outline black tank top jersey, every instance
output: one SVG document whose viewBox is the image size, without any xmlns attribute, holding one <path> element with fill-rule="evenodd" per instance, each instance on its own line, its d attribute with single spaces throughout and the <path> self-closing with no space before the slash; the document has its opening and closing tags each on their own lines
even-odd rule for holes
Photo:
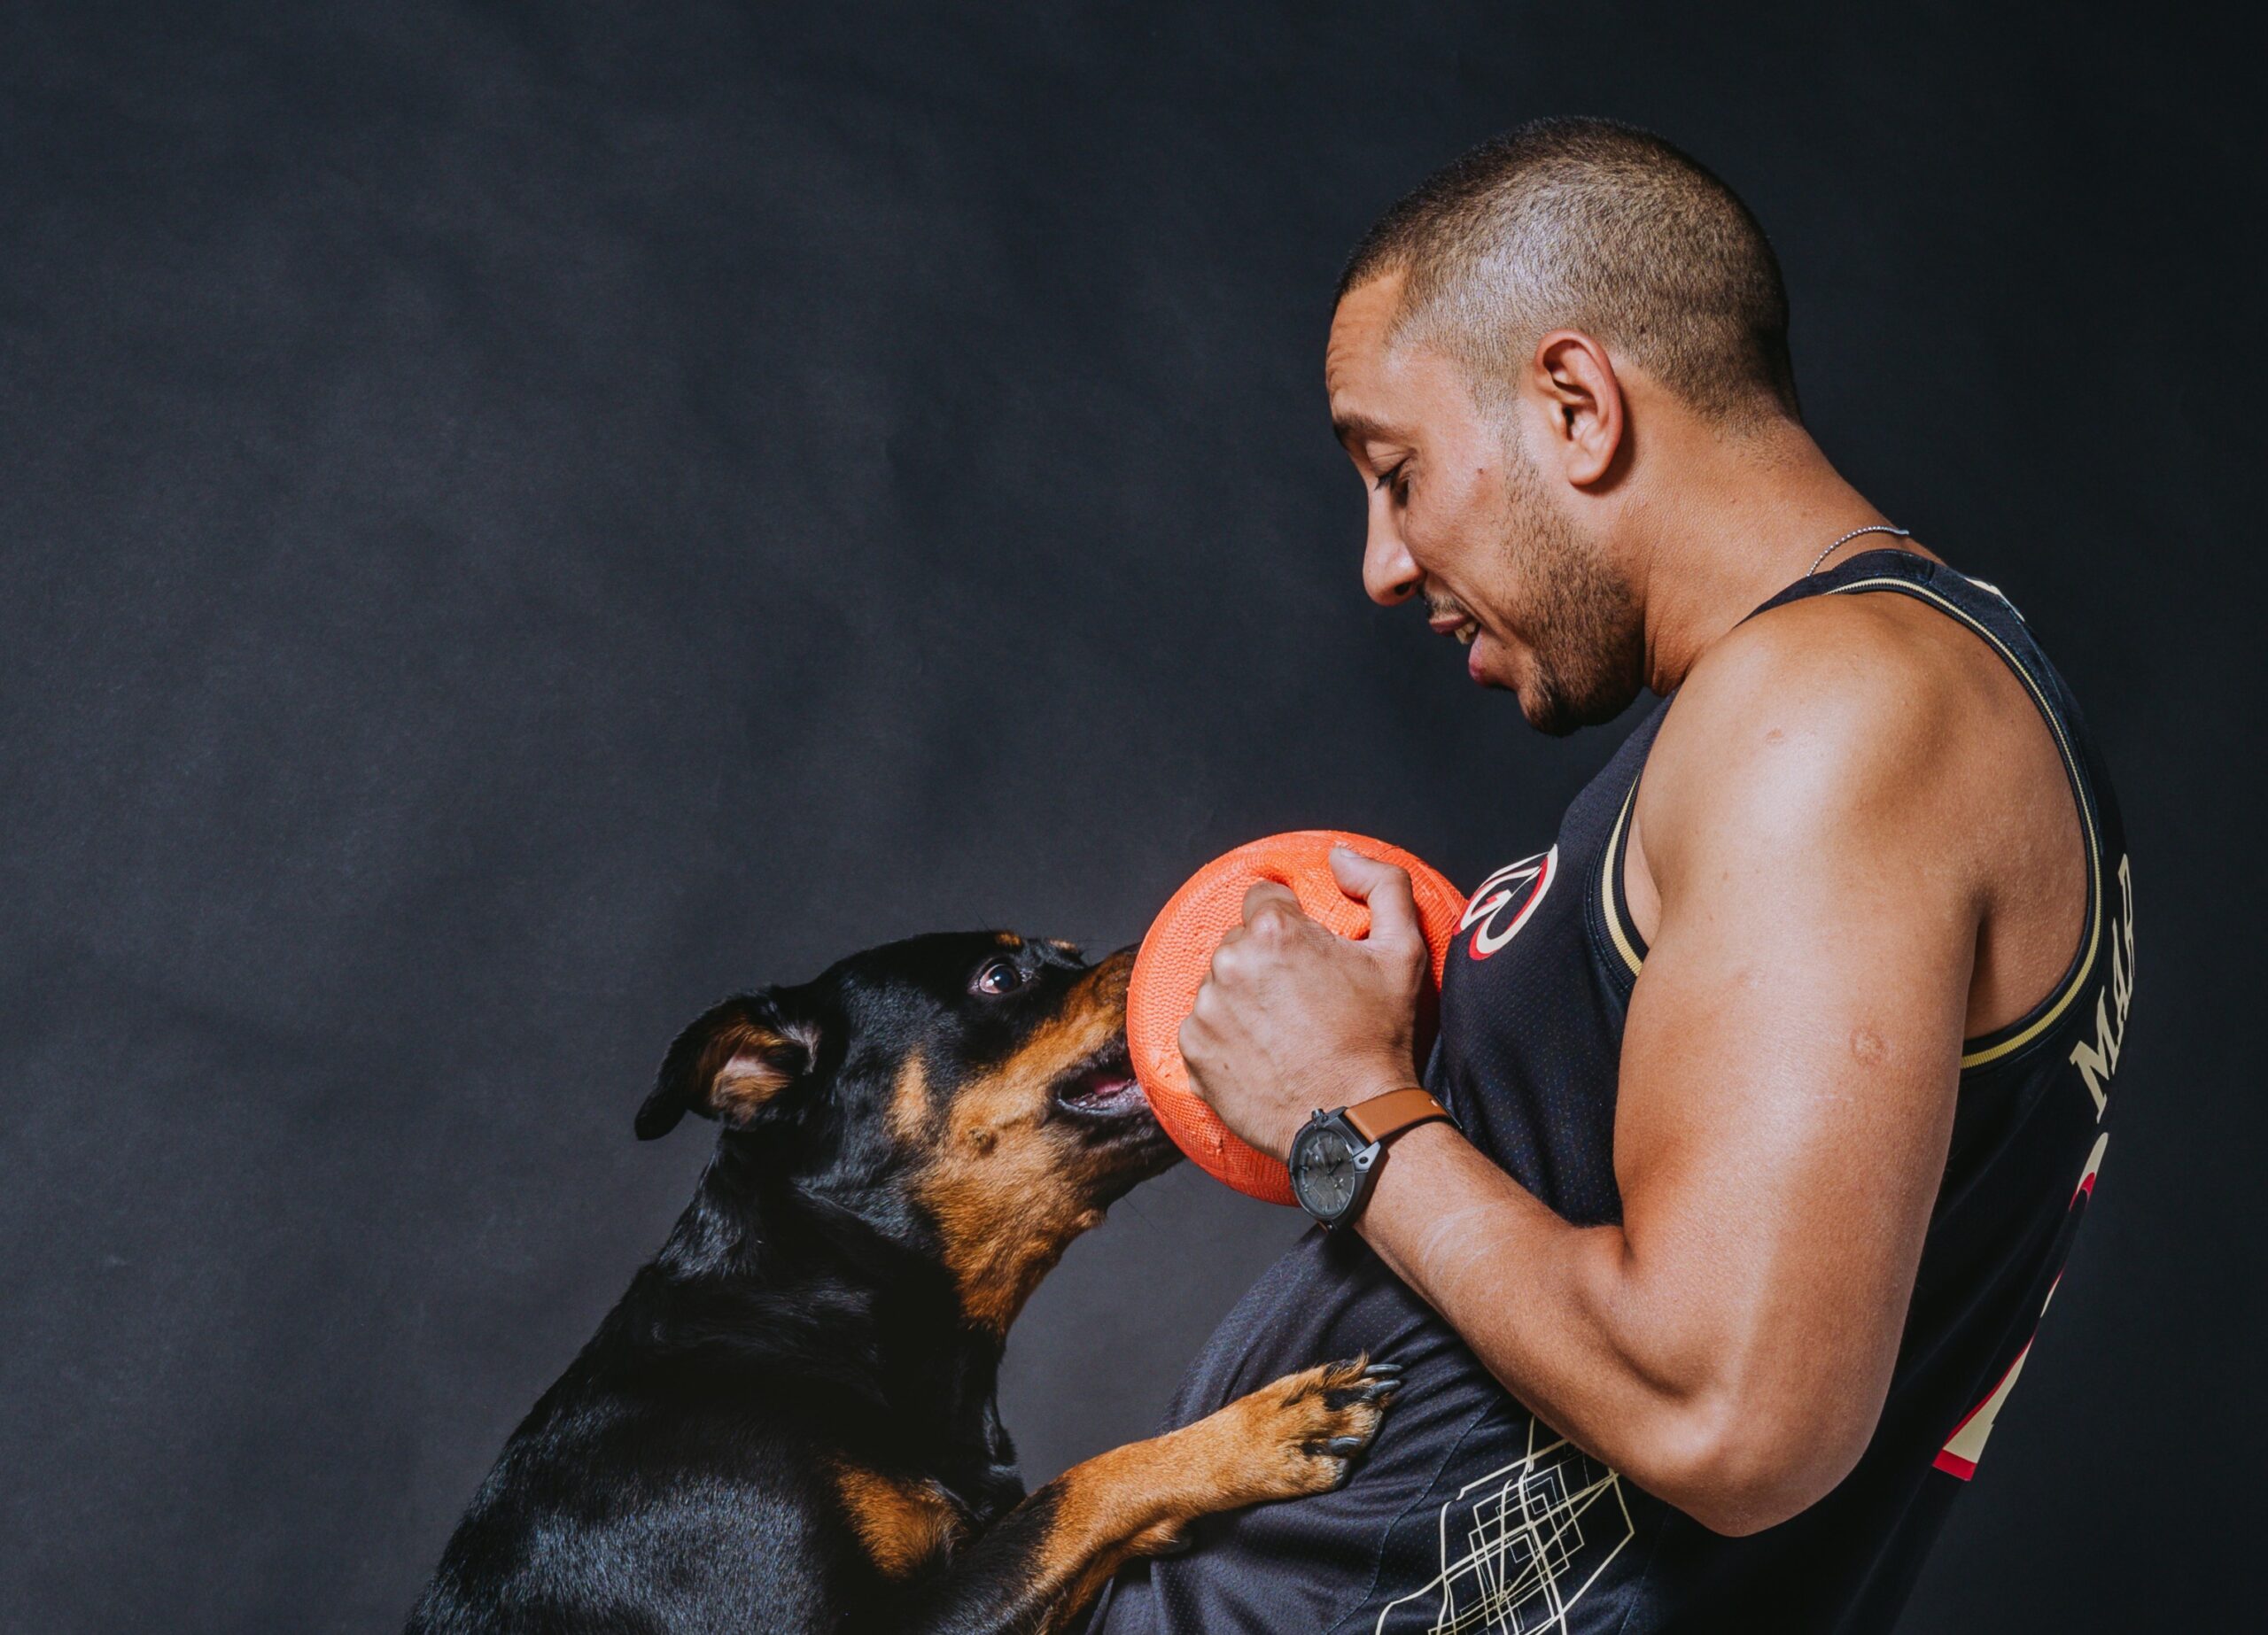
<svg viewBox="0 0 2268 1635">
<path fill-rule="evenodd" d="M 1985 640 L 2023 680 L 2062 749 L 2085 834 L 2090 888 L 2085 930 L 2066 976 L 2029 1016 L 1963 1048 L 1953 1135 L 1886 1405 L 1869 1447 L 1845 1481 L 1796 1519 L 1743 1539 L 1714 1535 L 1559 1437 L 1502 1391 L 1453 1333 L 1351 1234 L 1309 1233 L 1242 1298 L 1195 1361 L 1168 1414 L 1183 1424 L 1290 1370 L 1363 1352 L 1405 1365 L 1406 1383 L 1369 1459 L 1341 1492 L 1213 1517 L 1194 1529 L 1192 1554 L 1131 1567 L 1112 1587 L 1091 1627 L 1108 1635 L 1552 1632 L 1888 1630 L 1949 1507 L 1975 1471 L 1995 1417 L 2016 1383 L 2101 1165 L 2108 1085 L 2120 1051 L 2134 971 L 2132 881 L 2110 785 L 2070 697 L 2005 597 L 1938 562 L 1898 552 L 1872 552 L 1789 588 L 1766 608 L 1819 594 L 1905 594 L 1939 610 Z M 1586 1225 L 1619 1219 L 1611 1146 L 1625 1009 L 1646 955 L 1621 893 L 1623 835 L 1642 767 L 1672 700 L 1662 702 L 1567 810 L 1555 846 L 1495 872 L 1471 897 L 1444 973 L 1441 1031 L 1425 1077 L 1480 1148 L 1564 1218 Z"/>
</svg>

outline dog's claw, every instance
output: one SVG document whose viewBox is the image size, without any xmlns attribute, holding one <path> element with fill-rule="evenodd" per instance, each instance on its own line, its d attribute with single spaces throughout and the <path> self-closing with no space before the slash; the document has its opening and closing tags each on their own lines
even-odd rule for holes
<svg viewBox="0 0 2268 1635">
<path fill-rule="evenodd" d="M 1396 1374 L 1380 1377 L 1363 1377 L 1356 1383 L 1341 1387 L 1329 1393 L 1325 1400 L 1334 1410 L 1358 1403 L 1382 1406 L 1392 1399 L 1402 1387 L 1403 1382 Z"/>
</svg>

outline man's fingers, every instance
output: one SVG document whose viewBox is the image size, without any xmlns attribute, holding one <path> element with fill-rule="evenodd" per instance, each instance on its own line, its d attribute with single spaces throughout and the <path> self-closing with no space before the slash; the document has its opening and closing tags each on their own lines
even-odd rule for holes
<svg viewBox="0 0 2268 1635">
<path fill-rule="evenodd" d="M 1288 911 L 1291 915 L 1304 918 L 1296 895 L 1286 887 L 1276 881 L 1260 880 L 1248 888 L 1242 903 L 1242 917 L 1246 926 L 1253 926 L 1263 912 L 1270 909 Z"/>
<path fill-rule="evenodd" d="M 1186 1065 L 1190 1067 L 1192 1084 L 1201 1096 L 1201 1085 L 1199 1081 L 1195 1066 L 1195 1059 L 1203 1050 L 1203 1032 L 1192 1011 L 1191 1016 L 1184 1018 L 1177 1032 L 1177 1045 Z"/>
<path fill-rule="evenodd" d="M 1371 911 L 1371 940 L 1374 941 L 1423 941 L 1423 936 L 1408 873 L 1399 866 L 1366 856 L 1342 843 L 1333 844 L 1329 861 L 1335 877 L 1348 895 L 1367 903 Z"/>
</svg>

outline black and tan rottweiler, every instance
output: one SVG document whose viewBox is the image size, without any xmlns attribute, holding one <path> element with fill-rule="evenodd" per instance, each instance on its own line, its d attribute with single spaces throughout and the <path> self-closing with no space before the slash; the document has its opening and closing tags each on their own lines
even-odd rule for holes
<svg viewBox="0 0 2268 1635">
<path fill-rule="evenodd" d="M 1174 1548 L 1183 1526 L 1208 1513 L 1332 1489 L 1374 1436 L 1397 1382 L 1394 1369 L 1355 1360 L 1292 1375 L 1188 1427 L 1088 1460 L 1027 1497 L 995 1402 L 1006 1329 L 1039 1280 L 1111 1203 L 1176 1158 L 1132 1079 L 1123 1035 L 1129 953 L 1088 966 L 1069 945 L 985 933 L 921 936 L 850 957 L 807 984 L 727 999 L 694 1022 L 672 1044 L 635 1123 L 641 1138 L 664 1135 L 690 1110 L 721 1124 L 714 1158 L 666 1244 L 511 1437 L 454 1534 L 408 1626 L 414 1631 L 734 1631 L 735 1635 L 981 1635 L 1060 1631 L 1124 1561 Z"/>
</svg>

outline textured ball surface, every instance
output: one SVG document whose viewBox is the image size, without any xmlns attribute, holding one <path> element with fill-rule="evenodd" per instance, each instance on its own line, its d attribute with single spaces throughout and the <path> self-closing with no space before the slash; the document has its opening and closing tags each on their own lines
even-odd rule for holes
<svg viewBox="0 0 2268 1635">
<path fill-rule="evenodd" d="M 1418 913 L 1432 953 L 1434 995 L 1465 899 L 1444 876 L 1409 853 L 1376 839 L 1333 831 L 1301 831 L 1274 835 L 1238 848 L 1199 870 L 1172 897 L 1153 921 L 1137 955 L 1128 998 L 1127 1029 L 1134 1069 L 1161 1125 L 1187 1157 L 1215 1178 L 1249 1196 L 1286 1206 L 1294 1203 L 1285 1166 L 1231 1135 L 1193 1089 L 1177 1040 L 1224 933 L 1241 923 L 1243 899 L 1252 885 L 1264 879 L 1287 886 L 1309 916 L 1339 935 L 1359 939 L 1368 935 L 1371 917 L 1366 904 L 1346 895 L 1328 865 L 1331 847 L 1342 842 L 1365 856 L 1399 865 L 1410 873 Z M 1421 1030 L 1429 1026 L 1435 1011 L 1430 996 L 1421 1010 Z M 1418 1040 L 1420 1059 L 1431 1040 Z"/>
</svg>

